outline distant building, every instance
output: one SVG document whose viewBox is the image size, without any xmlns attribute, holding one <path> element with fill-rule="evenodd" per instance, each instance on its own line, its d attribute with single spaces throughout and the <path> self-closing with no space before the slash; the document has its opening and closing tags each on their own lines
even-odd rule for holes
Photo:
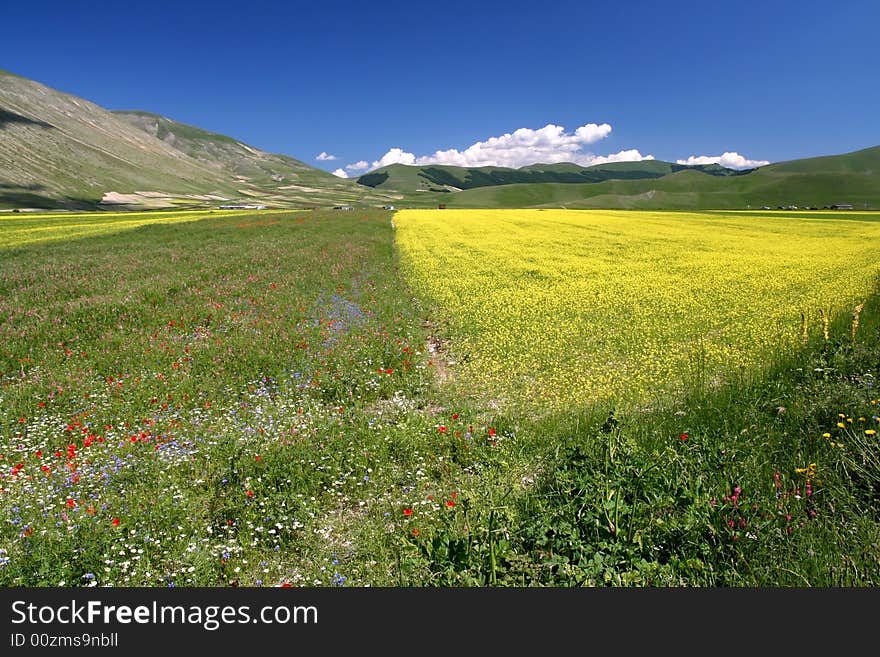
<svg viewBox="0 0 880 657">
<path fill-rule="evenodd" d="M 381 209 L 388 210 L 395 210 L 395 206 L 393 205 L 385 205 L 381 207 L 383 208 Z"/>
<path fill-rule="evenodd" d="M 837 204 L 831 206 L 831 209 L 836 210 L 852 210 L 854 206 L 851 204 Z"/>
<path fill-rule="evenodd" d="M 239 204 L 231 204 L 227 205 L 223 205 L 219 206 L 219 209 L 239 209 L 260 210 L 265 209 L 268 207 L 265 205 Z"/>
<path fill-rule="evenodd" d="M 354 207 L 350 205 L 338 205 L 333 207 L 336 210 L 346 210 L 351 211 L 349 210 L 354 210 Z"/>
</svg>

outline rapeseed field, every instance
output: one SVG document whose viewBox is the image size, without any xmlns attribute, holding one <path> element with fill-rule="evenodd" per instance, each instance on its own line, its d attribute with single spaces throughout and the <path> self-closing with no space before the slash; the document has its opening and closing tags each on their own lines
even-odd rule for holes
<svg viewBox="0 0 880 657">
<path fill-rule="evenodd" d="M 607 400 L 630 406 L 761 370 L 817 332 L 835 314 L 852 312 L 870 290 L 878 272 L 875 252 L 880 223 L 869 215 L 816 212 L 806 218 L 777 213 L 529 210 L 406 210 L 395 214 L 396 236 L 404 269 L 416 293 L 448 320 L 444 327 L 461 385 L 477 388 L 497 405 L 561 408 Z"/>
</svg>

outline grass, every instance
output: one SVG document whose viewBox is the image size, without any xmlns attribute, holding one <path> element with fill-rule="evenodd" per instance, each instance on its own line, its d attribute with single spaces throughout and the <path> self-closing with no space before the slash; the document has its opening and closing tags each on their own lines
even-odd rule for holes
<svg viewBox="0 0 880 657">
<path fill-rule="evenodd" d="M 877 482 L 877 395 L 874 386 L 877 363 L 877 295 L 871 295 L 871 326 L 854 344 L 849 338 L 846 318 L 842 316 L 828 341 L 816 340 L 758 381 L 728 385 L 707 394 L 695 392 L 678 407 L 623 415 L 613 423 L 601 414 L 560 416 L 540 423 L 537 432 L 554 437 L 549 448 L 536 447 L 536 461 L 542 465 L 532 490 L 509 507 L 509 525 L 518 528 L 504 575 L 509 583 L 554 585 L 679 586 L 876 586 L 880 572 Z M 524 553 L 532 556 L 524 564 L 515 557 Z"/>
<path fill-rule="evenodd" d="M 852 314 L 844 311 L 795 347 L 758 376 L 683 391 L 669 407 L 620 410 L 608 399 L 561 408 L 493 409 L 486 395 L 460 395 L 460 372 L 441 343 L 427 339 L 458 310 L 454 302 L 434 306 L 410 290 L 388 212 L 264 212 L 151 225 L 93 236 L 1 247 L 0 267 L 0 586 L 359 586 L 364 585 L 875 586 L 880 582 L 876 421 L 880 302 L 869 286 L 856 328 Z M 441 384 L 444 369 L 457 385 Z M 843 249 L 841 263 L 855 256 Z"/>
</svg>

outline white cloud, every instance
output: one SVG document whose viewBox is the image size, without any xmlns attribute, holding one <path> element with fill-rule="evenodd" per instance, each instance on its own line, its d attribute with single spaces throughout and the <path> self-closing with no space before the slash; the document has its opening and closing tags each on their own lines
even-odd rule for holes
<svg viewBox="0 0 880 657">
<path fill-rule="evenodd" d="M 337 168 L 337 169 L 333 171 L 332 174 L 341 178 L 348 178 L 348 174 L 345 170 L 341 168 Z"/>
<path fill-rule="evenodd" d="M 397 163 L 412 165 L 416 163 L 416 158 L 414 154 L 404 151 L 397 147 L 389 149 L 379 160 L 373 162 L 371 168 L 374 169 Z"/>
<path fill-rule="evenodd" d="M 591 123 L 579 127 L 572 133 L 566 132 L 563 126 L 549 124 L 540 129 L 520 128 L 511 133 L 477 142 L 463 150 L 453 149 L 439 150 L 430 155 L 417 156 L 396 146 L 370 165 L 373 169 L 395 163 L 425 165 L 436 164 L 468 167 L 493 166 L 516 168 L 537 163 L 573 162 L 585 166 L 609 162 L 654 159 L 651 155 L 643 155 L 636 149 L 624 150 L 614 154 L 600 156 L 584 151 L 584 147 L 607 137 L 613 129 L 608 123 L 597 124 Z"/>
<path fill-rule="evenodd" d="M 759 160 L 751 160 L 735 152 L 726 152 L 719 156 L 690 156 L 686 160 L 680 159 L 675 161 L 679 164 L 692 166 L 693 165 L 719 164 L 724 167 L 738 170 L 763 166 L 769 164 L 769 161 Z"/>
<path fill-rule="evenodd" d="M 336 155 L 329 154 L 323 151 L 314 158 L 319 161 L 332 161 L 337 159 Z"/>
<path fill-rule="evenodd" d="M 361 160 L 352 164 L 346 165 L 345 169 L 348 171 L 361 171 L 366 169 L 370 166 L 368 162 L 363 160 Z"/>
<path fill-rule="evenodd" d="M 587 166 L 616 162 L 622 162 L 651 160 L 655 159 L 653 155 L 642 155 L 638 149 L 621 150 L 614 154 L 610 154 L 606 156 L 586 156 L 578 163 Z"/>
</svg>

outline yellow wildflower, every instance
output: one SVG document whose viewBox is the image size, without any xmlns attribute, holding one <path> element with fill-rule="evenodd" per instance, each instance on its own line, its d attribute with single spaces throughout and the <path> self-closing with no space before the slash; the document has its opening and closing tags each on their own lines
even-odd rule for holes
<svg viewBox="0 0 880 657">
<path fill-rule="evenodd" d="M 808 480 L 813 478 L 815 476 L 817 468 L 817 463 L 811 463 L 805 468 L 797 468 L 793 471 L 797 474 L 805 474 Z"/>
</svg>

